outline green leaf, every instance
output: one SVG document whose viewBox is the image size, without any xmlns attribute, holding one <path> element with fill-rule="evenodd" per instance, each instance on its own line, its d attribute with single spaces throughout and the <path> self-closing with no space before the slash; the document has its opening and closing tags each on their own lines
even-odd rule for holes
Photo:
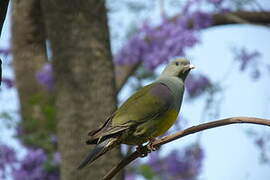
<svg viewBox="0 0 270 180">
<path fill-rule="evenodd" d="M 143 164 L 144 165 L 140 165 L 137 170 L 139 174 L 141 174 L 145 179 L 150 180 L 156 179 L 155 176 L 155 174 L 149 165 Z"/>
</svg>

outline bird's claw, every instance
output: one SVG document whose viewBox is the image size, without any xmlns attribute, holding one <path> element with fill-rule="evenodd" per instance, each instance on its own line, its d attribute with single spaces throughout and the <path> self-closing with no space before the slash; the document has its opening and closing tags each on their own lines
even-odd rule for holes
<svg viewBox="0 0 270 180">
<path fill-rule="evenodd" d="M 152 152 L 147 148 L 144 148 L 144 146 L 140 145 L 136 147 L 136 151 L 140 153 L 140 157 L 145 157 L 149 154 L 148 153 Z"/>
<path fill-rule="evenodd" d="M 158 148 L 156 146 L 155 147 L 151 141 L 148 145 L 147 143 L 147 149 L 150 151 L 156 151 Z"/>
<path fill-rule="evenodd" d="M 157 139 L 150 139 L 149 143 L 147 144 L 147 148 L 151 151 L 155 151 L 159 149 L 160 147 L 156 145 L 154 145 L 154 141 Z"/>
<path fill-rule="evenodd" d="M 146 149 L 145 146 L 141 145 L 137 146 L 136 151 L 140 153 L 141 157 L 145 157 L 149 154 L 147 153 L 152 153 L 150 152 L 155 151 L 159 149 L 160 147 L 161 146 L 154 145 L 154 141 L 157 139 L 149 139 L 149 143 L 146 145 Z"/>
<path fill-rule="evenodd" d="M 153 143 L 149 143 L 147 146 L 147 149 L 149 149 L 149 151 L 156 151 L 160 149 L 160 146 L 154 145 Z"/>
</svg>

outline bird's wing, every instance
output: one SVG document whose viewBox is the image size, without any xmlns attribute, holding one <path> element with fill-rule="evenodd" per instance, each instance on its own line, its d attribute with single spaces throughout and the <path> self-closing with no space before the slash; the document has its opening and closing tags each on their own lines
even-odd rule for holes
<svg viewBox="0 0 270 180">
<path fill-rule="evenodd" d="M 174 98 L 172 93 L 168 87 L 165 84 L 156 82 L 151 84 L 144 87 L 139 90 L 134 94 L 122 105 L 119 108 L 106 122 L 102 127 L 95 131 L 90 132 L 91 139 L 86 142 L 89 144 L 93 144 L 98 142 L 100 138 L 108 139 L 105 137 L 111 137 L 133 126 L 133 127 L 161 114 L 165 112 L 174 102 Z"/>
<path fill-rule="evenodd" d="M 139 124 L 157 115 L 157 114 L 161 114 L 165 112 L 174 102 L 174 98 L 172 93 L 171 91 L 165 84 L 161 83 L 154 83 L 144 87 L 138 91 L 127 100 L 116 112 L 114 117 L 112 121 L 112 125 L 114 126 L 118 126 L 118 125 L 122 126 L 128 124 L 129 126 L 135 124 Z"/>
</svg>

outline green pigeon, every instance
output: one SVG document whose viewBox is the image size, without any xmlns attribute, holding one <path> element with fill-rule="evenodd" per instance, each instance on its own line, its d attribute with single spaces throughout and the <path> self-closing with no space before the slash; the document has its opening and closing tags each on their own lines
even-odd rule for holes
<svg viewBox="0 0 270 180">
<path fill-rule="evenodd" d="M 184 90 L 184 82 L 188 74 L 194 67 L 188 60 L 181 58 L 177 58 L 170 62 L 163 71 L 161 75 L 152 83 L 143 87 L 125 101 L 106 121 L 102 126 L 97 129 L 92 131 L 87 134 L 91 137 L 85 142 L 88 144 L 95 144 L 95 147 L 80 164 L 78 169 L 82 169 L 85 165 L 90 164 L 102 155 L 113 148 L 120 144 L 135 145 L 139 146 L 148 141 L 150 145 L 157 136 L 159 136 L 163 134 L 173 125 L 177 118 L 182 102 Z"/>
</svg>

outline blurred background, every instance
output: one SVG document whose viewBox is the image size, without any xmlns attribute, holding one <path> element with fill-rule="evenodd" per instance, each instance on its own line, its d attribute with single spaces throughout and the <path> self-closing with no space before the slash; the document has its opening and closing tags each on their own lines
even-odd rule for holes
<svg viewBox="0 0 270 180">
<path fill-rule="evenodd" d="M 175 57 L 187 57 L 197 68 L 190 73 L 186 82 L 186 89 L 180 115 L 177 122 L 166 134 L 169 134 L 197 124 L 234 116 L 246 116 L 270 119 L 270 89 L 269 85 L 270 69 L 270 2 L 266 0 L 168 0 L 144 1 L 140 0 L 104 1 L 81 1 L 75 2 L 49 1 L 39 2 L 31 0 L 27 2 L 14 1 L 10 2 L 0 38 L 0 57 L 2 61 L 2 83 L 0 91 L 0 180 L 18 180 L 99 179 L 125 155 L 131 153 L 135 148 L 123 145 L 108 156 L 102 159 L 91 167 L 80 172 L 74 171 L 81 159 L 90 148 L 85 146 L 84 141 L 89 130 L 101 125 L 108 115 L 138 89 L 152 82 L 161 72 L 166 64 Z M 262 126 L 242 124 L 222 127 L 204 131 L 175 141 L 165 145 L 145 158 L 138 159 L 127 167 L 117 179 L 138 180 L 147 179 L 152 180 L 225 180 L 229 179 L 248 180 L 268 180 L 270 176 L 270 128 Z M 94 172 L 90 170 L 96 168 Z"/>
</svg>

